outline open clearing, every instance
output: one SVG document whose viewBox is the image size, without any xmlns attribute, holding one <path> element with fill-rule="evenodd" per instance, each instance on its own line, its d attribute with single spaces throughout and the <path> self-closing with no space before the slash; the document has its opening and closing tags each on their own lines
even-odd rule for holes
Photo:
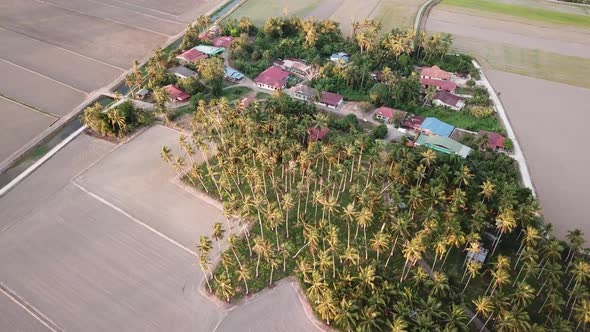
<svg viewBox="0 0 590 332">
<path fill-rule="evenodd" d="M 256 24 L 262 24 L 269 17 L 288 15 L 293 15 L 303 17 L 314 17 L 318 19 L 330 19 L 340 23 L 340 27 L 345 37 L 350 34 L 352 20 L 362 20 L 366 17 L 377 19 L 382 22 L 384 33 L 394 28 L 408 27 L 412 25 L 415 15 L 423 0 L 369 0 L 365 1 L 349 0 L 305 0 L 301 1 L 287 0 L 274 1 L 270 3 L 264 0 L 249 0 L 229 17 L 238 19 L 243 16 L 251 17 Z"/>
<path fill-rule="evenodd" d="M 226 315 L 230 326 L 259 326 L 261 321 L 271 330 L 295 331 L 308 330 L 311 324 L 297 299 L 295 291 L 291 286 L 279 286 L 274 290 L 253 297 L 226 314 L 227 308 L 220 307 L 200 293 L 199 288 L 203 280 L 193 249 L 200 235 L 210 235 L 213 222 L 225 220 L 221 211 L 174 183 L 175 171 L 159 159 L 160 146 L 167 145 L 177 151 L 178 131 L 155 125 L 117 149 L 110 143 L 83 135 L 78 137 L 0 200 L 0 281 L 17 295 L 19 301 L 30 305 L 60 329 L 71 331 L 213 331 L 217 325 L 226 326 L 221 320 Z M 0 298 L 0 306 L 7 314 L 2 317 L 15 330 L 36 330 L 28 326 L 38 326 L 32 314 L 26 320 L 21 307 L 12 301 Z M 298 324 L 285 325 L 285 316 Z M 269 320 L 269 314 L 283 318 Z"/>
<path fill-rule="evenodd" d="M 445 32 L 453 34 L 455 50 L 477 56 L 483 63 L 485 67 L 568 84 L 578 86 L 590 88 L 590 29 L 543 22 L 515 16 L 445 5 L 437 5 L 432 9 L 426 25 L 428 31 Z M 590 22 L 590 15 L 586 15 L 587 21 Z"/>
<path fill-rule="evenodd" d="M 34 111 L 26 107 L 4 98 L 0 96 L 0 117 L 3 121 L 2 129 L 0 131 L 0 160 L 4 159 L 14 152 L 16 147 L 23 145 L 35 136 L 39 132 L 53 123 L 57 118 Z"/>
<path fill-rule="evenodd" d="M 151 0 L 8 0 L 0 2 L 0 70 L 0 95 L 32 107 L 42 112 L 61 117 L 69 115 L 88 98 L 120 77 L 131 65 L 133 60 L 141 60 L 180 32 L 198 16 L 219 6 L 224 0 L 197 1 L 187 0 L 162 1 Z M 2 151 L 16 152 L 29 141 L 23 141 L 24 133 L 31 139 L 48 127 L 50 123 L 42 127 L 33 124 L 26 116 L 21 119 L 14 118 L 19 114 L 11 114 L 0 123 L 0 130 L 3 136 L 15 136 L 10 140 L 2 140 Z M 2 153 L 0 161 L 13 158 Z M 31 127 L 24 127 L 27 123 L 31 123 Z"/>
<path fill-rule="evenodd" d="M 587 205 L 588 190 L 590 179 L 587 174 L 587 166 L 590 162 L 590 156 L 587 152 L 588 148 L 582 137 L 590 120 L 587 105 L 590 98 L 590 90 L 504 72 L 491 70 L 485 71 L 495 89 L 501 92 L 500 98 L 506 107 L 509 117 L 525 155 L 546 221 L 555 224 L 556 234 L 563 238 L 568 229 L 579 228 L 585 232 L 586 240 L 590 242 L 590 210 Z"/>
</svg>

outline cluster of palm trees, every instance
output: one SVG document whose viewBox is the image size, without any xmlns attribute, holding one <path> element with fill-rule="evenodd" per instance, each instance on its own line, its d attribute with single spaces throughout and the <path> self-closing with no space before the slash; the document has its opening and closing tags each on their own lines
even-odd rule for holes
<svg viewBox="0 0 590 332">
<path fill-rule="evenodd" d="M 590 267 L 583 250 L 583 235 L 578 230 L 569 234 L 569 248 L 553 236 L 549 225 L 543 225 L 536 214 L 537 206 L 530 193 L 520 190 L 516 181 L 507 179 L 499 168 L 484 171 L 472 168 L 471 161 L 436 154 L 431 150 L 414 150 L 401 145 L 386 145 L 368 140 L 365 133 L 332 133 L 328 141 L 311 141 L 308 128 L 327 126 L 328 118 L 306 105 L 278 95 L 263 103 L 254 103 L 247 108 L 239 108 L 223 99 L 200 104 L 193 118 L 191 137 L 180 136 L 181 153 L 175 157 L 167 146 L 161 150 L 162 158 L 190 183 L 223 201 L 227 225 L 215 224 L 212 237 L 219 245 L 225 237 L 230 248 L 222 253 L 216 269 L 211 264 L 212 239 L 203 236 L 197 248 L 209 290 L 227 301 L 261 289 L 279 278 L 294 273 L 300 280 L 313 307 L 321 319 L 343 330 L 442 331 L 465 331 L 476 326 L 501 331 L 569 331 L 583 329 L 590 320 L 590 296 L 587 289 Z M 199 149 L 205 162 L 201 165 L 193 155 Z M 210 156 L 212 142 L 215 147 L 214 157 Z"/>
</svg>

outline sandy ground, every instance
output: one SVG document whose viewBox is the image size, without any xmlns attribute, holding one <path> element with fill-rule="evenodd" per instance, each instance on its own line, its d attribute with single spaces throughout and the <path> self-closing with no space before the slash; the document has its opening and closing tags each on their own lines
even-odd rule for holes
<svg viewBox="0 0 590 332">
<path fill-rule="evenodd" d="M 311 321 L 301 317 L 305 317 L 305 313 L 297 294 L 291 282 L 282 282 L 277 286 L 270 290 L 265 290 L 264 296 L 258 296 L 247 303 L 236 308 L 227 315 L 214 331 L 225 332 L 241 331 L 245 332 L 270 331 L 320 331 Z M 282 310 L 285 308 L 291 308 L 291 311 Z"/>
<path fill-rule="evenodd" d="M 0 161 L 16 151 L 16 147 L 23 145 L 45 128 L 46 128 L 52 123 L 57 120 L 57 118 L 37 112 L 0 96 L 0 119 L 9 119 L 12 121 L 7 121 L 3 120 L 0 125 Z"/>
<path fill-rule="evenodd" d="M 200 235 L 209 234 L 213 223 L 222 219 L 221 212 L 174 184 L 175 172 L 168 166 L 164 166 L 159 158 L 160 147 L 165 144 L 176 148 L 177 131 L 156 125 L 115 150 L 111 143 L 84 136 L 78 137 L 39 169 L 0 200 L 0 280 L 18 296 L 18 300 L 29 304 L 63 330 L 76 331 L 212 331 L 217 326 L 264 326 L 273 331 L 303 331 L 312 326 L 291 287 L 281 287 L 254 297 L 228 312 L 200 293 L 202 277 L 192 250 Z M 27 330 L 33 318 L 23 319 L 21 307 L 0 298 L 0 306 L 5 306 L 7 326 L 15 326 L 15 330 Z M 282 319 L 268 319 L 269 313 Z M 287 317 L 295 323 L 285 325 Z M 229 322 L 221 321 L 225 315 Z"/>
<path fill-rule="evenodd" d="M 590 98 L 590 90 L 498 71 L 490 70 L 486 72 L 495 89 L 500 92 L 500 98 L 506 108 L 511 122 L 525 154 L 542 207 L 546 221 L 554 224 L 557 234 L 563 238 L 567 231 L 574 228 L 580 228 L 586 233 L 586 241 L 590 241 L 590 211 L 586 205 L 590 183 L 586 168 L 590 161 L 587 145 L 583 138 L 583 134 L 586 130 L 586 125 L 590 120 L 587 103 Z"/>
</svg>

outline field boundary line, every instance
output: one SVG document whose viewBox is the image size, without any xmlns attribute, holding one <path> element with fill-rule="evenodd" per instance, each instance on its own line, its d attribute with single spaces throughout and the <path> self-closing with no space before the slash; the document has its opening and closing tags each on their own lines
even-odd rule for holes
<svg viewBox="0 0 590 332">
<path fill-rule="evenodd" d="M 85 16 L 94 18 L 100 20 L 102 20 L 129 27 L 136 29 L 141 30 L 159 35 L 166 37 L 172 37 L 172 35 L 165 34 L 160 32 L 140 27 L 126 23 L 111 19 L 95 16 L 88 13 L 81 12 L 77 10 L 50 3 L 42 0 L 33 0 L 33 1 L 58 8 Z"/>
<path fill-rule="evenodd" d="M 0 98 L 7 100 L 15 104 L 25 107 L 34 112 L 42 114 L 46 116 L 55 118 L 56 120 L 60 118 L 60 116 L 49 112 L 38 109 L 32 106 L 25 103 L 9 97 L 0 93 Z"/>
<path fill-rule="evenodd" d="M 115 8 L 119 10 L 123 9 L 124 10 L 151 18 L 171 23 L 180 25 L 184 27 L 186 24 L 183 22 L 175 21 L 160 17 L 152 15 L 142 12 L 138 11 L 128 8 L 117 6 L 111 3 L 105 3 L 94 0 L 85 0 L 85 1 L 94 3 L 110 7 Z"/>
<path fill-rule="evenodd" d="M 37 75 L 41 77 L 49 80 L 53 82 L 69 88 L 73 90 L 85 94 L 83 95 L 87 95 L 90 93 L 85 91 L 84 91 L 57 80 L 27 68 L 21 66 L 5 59 L 1 58 L 0 57 L 0 61 L 2 61 L 18 68 Z"/>
<path fill-rule="evenodd" d="M 29 303 L 18 295 L 13 290 L 8 287 L 2 282 L 0 282 L 0 292 L 10 299 L 14 303 L 20 307 L 39 322 L 53 332 L 59 332 L 64 331 L 59 326 L 44 314 L 38 309 Z"/>
<path fill-rule="evenodd" d="M 148 10 L 154 12 L 161 14 L 178 18 L 181 15 L 178 15 L 162 11 L 149 7 L 142 6 L 124 1 L 120 0 L 114 0 L 117 2 L 122 3 L 135 7 L 143 8 Z"/>
<path fill-rule="evenodd" d="M 61 50 L 74 55 L 99 63 L 119 70 L 125 72 L 127 71 L 127 69 L 111 64 L 105 62 L 85 55 L 72 51 L 60 46 L 50 42 L 39 39 L 29 35 L 0 26 L 0 30 L 3 30 L 12 32 L 38 42 L 53 46 L 54 47 Z"/>
<path fill-rule="evenodd" d="M 6 185 L 0 189 L 0 198 L 6 194 L 22 181 L 53 156 L 86 129 L 85 124 L 83 126 L 63 140 L 32 165 Z"/>
<path fill-rule="evenodd" d="M 196 253 L 168 236 L 159 231 L 153 227 L 143 222 L 137 218 L 133 216 L 121 208 L 98 195 L 90 191 L 84 187 L 75 180 L 72 180 L 72 184 L 76 187 L 84 192 L 102 203 L 123 215 L 129 218 L 129 219 L 164 239 L 186 252 L 195 257 L 199 257 Z"/>
</svg>

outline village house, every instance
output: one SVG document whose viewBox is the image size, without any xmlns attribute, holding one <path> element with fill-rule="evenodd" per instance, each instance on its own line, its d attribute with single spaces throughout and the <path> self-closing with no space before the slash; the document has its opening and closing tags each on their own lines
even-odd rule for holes
<svg viewBox="0 0 590 332">
<path fill-rule="evenodd" d="M 202 60 L 207 58 L 209 57 L 205 54 L 195 49 L 190 49 L 178 55 L 174 58 L 178 59 L 181 64 L 196 63 L 200 60 Z"/>
<path fill-rule="evenodd" d="M 413 115 L 408 118 L 402 123 L 402 127 L 414 130 L 420 130 L 420 128 L 425 119 L 426 118 L 419 116 Z"/>
<path fill-rule="evenodd" d="M 325 92 L 325 91 L 321 93 L 320 98 L 316 103 L 316 104 L 330 108 L 335 109 L 343 103 L 343 101 L 344 97 L 342 95 L 335 93 L 329 92 Z"/>
<path fill-rule="evenodd" d="M 387 107 L 383 106 L 376 109 L 375 113 L 375 117 L 377 120 L 381 120 L 391 124 L 391 123 L 398 124 L 405 120 L 406 116 L 407 116 L 407 112 Z"/>
<path fill-rule="evenodd" d="M 151 93 L 150 92 L 147 88 L 143 88 L 134 94 L 137 99 L 143 100 L 150 96 Z"/>
<path fill-rule="evenodd" d="M 337 63 L 345 64 L 349 62 L 350 58 L 348 54 L 343 52 L 338 52 L 340 53 L 335 53 L 331 55 L 330 60 L 331 61 Z"/>
<path fill-rule="evenodd" d="M 257 76 L 254 80 L 257 86 L 261 88 L 274 91 L 275 90 L 284 89 L 286 86 L 288 77 L 290 73 L 280 68 L 275 66 L 271 66 Z"/>
<path fill-rule="evenodd" d="M 431 86 L 437 88 L 435 89 L 440 91 L 441 90 L 449 92 L 454 92 L 457 87 L 457 86 L 454 82 L 436 79 L 428 78 L 421 78 L 421 84 L 424 89 L 426 89 Z"/>
<path fill-rule="evenodd" d="M 222 30 L 217 24 L 213 24 L 207 31 L 200 33 L 198 37 L 200 39 L 205 39 L 212 40 L 222 34 Z"/>
<path fill-rule="evenodd" d="M 219 36 L 221 37 L 217 37 L 212 40 L 213 46 L 222 48 L 229 49 L 234 39 L 234 37 L 228 36 Z"/>
<path fill-rule="evenodd" d="M 244 78 L 244 74 L 238 71 L 233 68 L 229 67 L 225 67 L 224 69 L 225 75 L 224 73 L 224 78 L 229 81 L 233 82 L 237 82 L 243 79 Z"/>
<path fill-rule="evenodd" d="M 423 67 L 420 74 L 422 79 L 428 79 L 437 80 L 450 81 L 452 77 L 452 74 L 443 70 L 437 66 L 435 65 L 436 66 L 428 67 Z"/>
<path fill-rule="evenodd" d="M 429 135 L 433 135 L 445 137 L 449 137 L 452 133 L 455 127 L 440 120 L 436 118 L 432 117 L 427 117 L 423 122 L 420 127 L 420 129 L 424 134 Z"/>
<path fill-rule="evenodd" d="M 175 66 L 177 67 L 172 67 L 167 70 L 167 71 L 175 76 L 180 79 L 185 79 L 191 77 L 196 77 L 197 73 L 194 71 L 182 66 Z"/>
<path fill-rule="evenodd" d="M 444 106 L 456 111 L 460 111 L 465 105 L 465 99 L 462 97 L 453 94 L 449 92 L 444 90 L 439 90 L 441 91 L 437 91 L 435 98 L 433 100 L 433 104 L 440 106 Z"/>
<path fill-rule="evenodd" d="M 207 45 L 199 45 L 192 48 L 200 52 L 205 54 L 210 57 L 215 56 L 223 52 L 224 48 Z"/>
<path fill-rule="evenodd" d="M 481 130 L 483 131 L 479 131 L 478 136 L 482 137 L 487 136 L 487 148 L 494 151 L 503 151 L 505 148 L 505 142 L 506 138 L 500 134 L 496 132 L 491 132 Z"/>
<path fill-rule="evenodd" d="M 294 98 L 308 102 L 313 101 L 317 94 L 317 90 L 314 89 L 308 86 L 301 83 L 300 83 L 289 89 L 287 92 L 290 95 Z"/>
<path fill-rule="evenodd" d="M 296 59 L 286 59 L 284 60 L 275 62 L 274 65 L 292 73 L 304 76 L 309 74 L 311 67 L 303 62 L 303 61 Z"/>
<path fill-rule="evenodd" d="M 472 149 L 466 146 L 447 137 L 440 136 L 420 135 L 415 142 L 415 146 L 423 146 L 431 149 L 437 151 L 448 154 L 455 154 L 465 158 L 472 152 Z"/>
<path fill-rule="evenodd" d="M 309 140 L 312 141 L 320 141 L 324 138 L 326 137 L 329 132 L 329 128 L 325 127 L 321 128 L 319 128 L 316 126 L 308 129 Z"/>
<path fill-rule="evenodd" d="M 176 86 L 172 85 L 168 85 L 164 87 L 168 95 L 170 100 L 173 102 L 185 102 L 189 100 L 190 99 L 190 95 L 179 89 Z"/>
</svg>

